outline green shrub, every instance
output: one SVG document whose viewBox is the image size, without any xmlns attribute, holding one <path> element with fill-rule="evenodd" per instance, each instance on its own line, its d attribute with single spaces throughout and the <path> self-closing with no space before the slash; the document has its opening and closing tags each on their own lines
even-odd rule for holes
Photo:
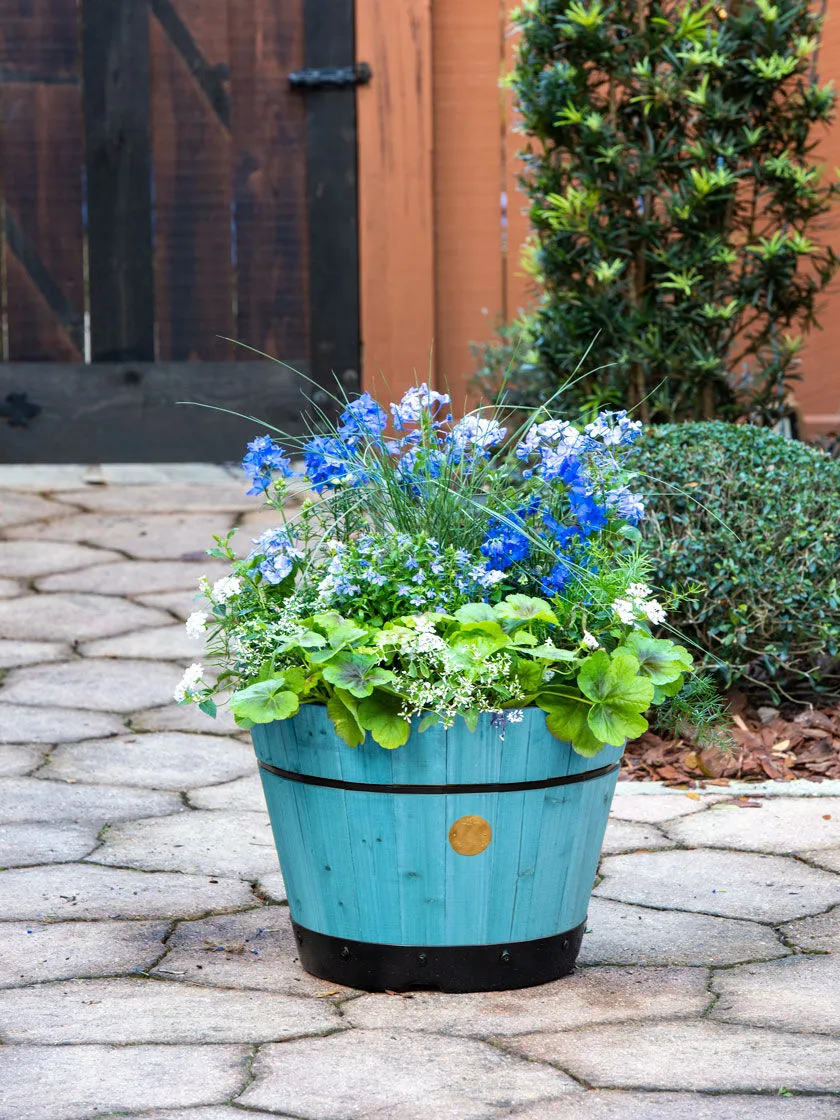
<svg viewBox="0 0 840 1120">
<path fill-rule="evenodd" d="M 838 696 L 840 680 L 840 463 L 818 450 L 760 428 L 716 422 L 658 426 L 647 430 L 641 442 L 645 474 L 640 487 L 650 500 L 645 535 L 654 554 L 658 581 L 668 585 L 696 582 L 705 588 L 696 600 L 682 605 L 672 619 L 683 634 L 727 663 L 726 682 L 774 696 L 804 698 L 815 691 Z"/>
</svg>

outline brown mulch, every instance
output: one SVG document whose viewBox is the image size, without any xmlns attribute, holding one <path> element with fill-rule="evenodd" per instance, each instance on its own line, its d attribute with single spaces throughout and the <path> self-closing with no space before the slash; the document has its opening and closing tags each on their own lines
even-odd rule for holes
<svg viewBox="0 0 840 1120">
<path fill-rule="evenodd" d="M 820 709 L 808 708 L 783 714 L 770 706 L 753 708 L 742 693 L 733 692 L 730 697 L 732 747 L 727 750 L 698 746 L 689 739 L 663 739 L 650 731 L 628 745 L 622 763 L 621 778 L 647 781 L 660 780 L 669 785 L 696 788 L 726 786 L 732 781 L 753 781 L 806 779 L 815 782 L 840 778 L 840 706 Z"/>
</svg>

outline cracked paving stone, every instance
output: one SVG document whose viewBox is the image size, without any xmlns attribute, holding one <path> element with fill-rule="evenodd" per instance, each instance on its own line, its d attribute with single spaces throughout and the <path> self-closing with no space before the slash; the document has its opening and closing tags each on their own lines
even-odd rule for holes
<svg viewBox="0 0 840 1120">
<path fill-rule="evenodd" d="M 162 592 L 135 596 L 135 600 L 139 603 L 156 609 L 165 610 L 181 620 L 186 620 L 191 613 L 204 609 L 206 602 L 196 591 L 186 591 Z"/>
<path fill-rule="evenodd" d="M 7 823 L 66 820 L 80 822 L 109 822 L 185 812 L 181 799 L 174 793 L 113 786 L 72 784 L 46 781 L 30 777 L 0 778 L 0 821 Z"/>
<path fill-rule="evenodd" d="M 125 725 L 120 718 L 112 714 L 60 708 L 40 708 L 0 703 L 0 744 L 24 744 L 35 743 L 46 744 L 77 741 L 114 735 L 125 731 Z"/>
<path fill-rule="evenodd" d="M 82 921 L 51 923 L 5 922 L 0 926 L 0 987 L 15 987 L 42 982 L 94 976 L 102 976 L 147 969 L 156 962 L 164 950 L 163 942 L 169 927 L 169 922 L 153 921 L 105 921 L 92 922 Z"/>
<path fill-rule="evenodd" d="M 839 1120 L 840 1106 L 835 1099 L 810 1097 L 806 1099 L 761 1097 L 753 1095 L 727 1095 L 716 1096 L 672 1092 L 651 1093 L 602 1090 L 592 1090 L 581 1096 L 575 1096 L 565 1100 L 547 1101 L 503 1114 L 506 1120 Z"/>
<path fill-rule="evenodd" d="M 91 853 L 98 844 L 97 835 L 98 828 L 97 824 L 57 823 L 40 822 L 33 823 L 0 824 L 0 868 L 19 867 L 62 862 L 74 862 Z"/>
<path fill-rule="evenodd" d="M 69 1047 L 43 1046 L 3 1046 L 0 1050 L 0 1084 L 4 1085 L 0 1101 L 0 1120 L 86 1120 L 101 1113 L 135 1111 L 221 1103 L 237 1093 L 247 1078 L 248 1047 L 237 1045 L 149 1045 L 121 1048 L 105 1045 L 84 1045 Z"/>
<path fill-rule="evenodd" d="M 170 1109 L 127 1113 L 123 1112 L 116 1114 L 111 1113 L 106 1116 L 97 1116 L 97 1120 L 248 1120 L 249 1116 L 253 1120 L 294 1120 L 294 1118 L 282 1117 L 276 1113 L 259 1113 L 247 1112 L 231 1106 L 220 1105 L 176 1110 Z M 822 1113 L 814 1119 L 821 1120 Z"/>
<path fill-rule="evenodd" d="M 236 1101 L 238 1105 L 327 1120 L 429 1120 L 430 1115 L 468 1120 L 481 1120 L 497 1115 L 500 1106 L 511 1106 L 582 1090 L 561 1071 L 524 1063 L 494 1047 L 472 1040 L 420 1034 L 356 1030 L 318 1039 L 303 1040 L 261 1047 L 254 1064 L 254 1080 Z"/>
<path fill-rule="evenodd" d="M 667 837 L 655 826 L 650 824 L 624 821 L 619 819 L 609 819 L 601 852 L 606 855 L 643 850 L 662 849 L 675 847 L 674 842 Z"/>
<path fill-rule="evenodd" d="M 195 810 L 178 815 L 114 825 L 105 835 L 102 847 L 90 858 L 93 862 L 142 870 L 174 871 L 236 877 L 252 880 L 277 868 L 278 860 L 267 813 L 250 813 Z"/>
<path fill-rule="evenodd" d="M 840 1090 L 840 1040 L 815 1035 L 787 1034 L 772 1030 L 723 1024 L 709 1021 L 674 1020 L 663 1022 L 586 1027 L 576 1031 L 509 1037 L 503 1040 L 506 1049 L 537 1060 L 555 1063 L 594 1087 L 713 1091 L 718 1090 L 763 1091 L 777 1092 L 781 1086 L 793 1091 L 832 1092 Z"/>
<path fill-rule="evenodd" d="M 12 598 L 23 593 L 23 585 L 13 580 L 9 579 L 0 578 L 0 599 Z"/>
<path fill-rule="evenodd" d="M 91 658 L 133 658 L 164 661 L 188 662 L 200 659 L 203 651 L 203 643 L 188 636 L 182 624 L 152 628 L 84 644 L 79 651 L 83 656 Z"/>
<path fill-rule="evenodd" d="M 763 799 L 760 808 L 745 809 L 724 804 L 701 815 L 673 822 L 665 826 L 665 831 L 674 839 L 691 846 L 709 846 L 747 851 L 758 851 L 773 854 L 787 854 L 801 849 L 806 836 L 809 849 L 820 849 L 840 846 L 840 798 L 779 798 Z"/>
<path fill-rule="evenodd" d="M 31 580 L 48 575 L 71 571 L 123 559 L 118 553 L 73 543 L 31 541 L 27 540 L 1 540 L 0 545 L 0 576 Z"/>
<path fill-rule="evenodd" d="M 162 872 L 150 873 L 79 863 L 0 871 L 0 912 L 5 920 L 130 918 L 198 918 L 210 911 L 220 912 L 259 906 L 247 883 L 241 880 Z"/>
<path fill-rule="evenodd" d="M 207 735 L 162 732 L 129 735 L 103 740 L 97 740 L 59 746 L 51 754 L 49 764 L 38 774 L 39 778 L 57 779 L 178 791 L 188 789 L 199 777 L 207 782 L 224 783 L 220 786 L 209 786 L 209 791 L 218 788 L 223 790 L 235 784 L 232 779 L 245 780 L 240 775 L 251 775 L 256 766 L 253 748 L 234 739 Z M 266 810 L 264 802 L 255 808 Z M 230 808 L 245 808 L 239 804 Z"/>
<path fill-rule="evenodd" d="M 187 790 L 187 800 L 191 806 L 198 809 L 217 809 L 255 811 L 265 811 L 266 805 L 262 784 L 258 773 L 251 773 L 246 776 L 222 784 Z M 253 755 L 253 749 L 248 745 L 249 752 Z M 252 764 L 249 769 L 254 769 L 252 756 Z"/>
<path fill-rule="evenodd" d="M 115 1044 L 146 1043 L 185 1043 L 274 1042 L 335 1029 L 341 1022 L 333 1006 L 326 1001 L 255 990 L 243 991 L 199 986 L 178 982 L 176 977 L 167 982 L 137 977 L 129 978 L 80 980 L 0 990 L 0 1035 L 9 1042 L 64 1044 L 105 1043 Z"/>
<path fill-rule="evenodd" d="M 12 668 L 20 666 L 65 660 L 69 659 L 72 655 L 70 647 L 61 643 L 45 641 L 25 641 L 0 639 L 0 669 Z"/>
<path fill-rule="evenodd" d="M 593 897 L 590 904 L 579 961 L 584 965 L 601 964 L 657 966 L 672 965 L 714 966 L 786 956 L 789 951 L 768 926 L 746 921 L 684 912 L 651 909 Z"/>
<path fill-rule="evenodd" d="M 34 706 L 57 705 L 111 712 L 129 713 L 137 709 L 171 702 L 173 691 L 182 674 L 176 666 L 145 661 L 92 659 L 13 670 L 7 677 L 2 692 L 4 701 Z"/>
<path fill-rule="evenodd" d="M 816 870 L 789 858 L 730 851 L 696 849 L 631 854 L 607 857 L 601 865 L 602 881 L 594 890 L 598 896 L 630 903 L 777 923 L 823 910 L 840 901 L 840 879 L 827 872 Z"/>
<path fill-rule="evenodd" d="M 247 482 L 243 476 L 241 484 L 232 480 L 228 483 L 215 482 L 211 485 L 181 484 L 142 484 L 93 487 L 62 492 L 58 500 L 93 511 L 110 512 L 146 513 L 155 512 L 167 513 L 174 509 L 193 512 L 236 512 L 252 510 L 258 502 L 252 497 L 246 496 Z"/>
<path fill-rule="evenodd" d="M 355 1027 L 410 1031 L 427 1031 L 449 1035 L 486 1037 L 572 1029 L 591 1024 L 701 1014 L 710 1003 L 707 970 L 696 968 L 606 968 L 587 968 L 563 979 L 534 988 L 505 992 L 490 992 L 459 995 L 417 991 L 407 1000 L 379 994 L 366 994 L 346 1005 L 345 1019 Z"/>
<path fill-rule="evenodd" d="M 33 494 L 25 494 L 4 490 L 0 499 L 0 528 L 18 525 L 25 525 L 48 518 L 59 518 L 75 513 L 74 509 Z"/>
<path fill-rule="evenodd" d="M 142 731 L 163 732 L 167 731 L 219 735 L 229 735 L 240 731 L 228 709 L 220 708 L 215 719 L 207 716 L 195 704 L 178 704 L 172 702 L 165 706 L 132 713 L 130 723 L 133 730 Z"/>
<path fill-rule="evenodd" d="M 214 533 L 223 535 L 233 522 L 233 516 L 214 513 L 172 513 L 137 516 L 132 514 L 82 514 L 66 517 L 58 521 L 9 529 L 6 536 L 13 539 L 78 542 L 121 551 L 139 559 L 180 559 L 186 554 L 202 553 L 212 545 Z"/>
<path fill-rule="evenodd" d="M 46 754 L 47 749 L 45 745 L 24 745 L 6 744 L 0 746 L 0 777 L 21 776 L 29 773 L 37 768 L 42 762 Z"/>
<path fill-rule="evenodd" d="M 813 1034 L 840 1034 L 840 957 L 832 955 L 796 955 L 782 960 L 744 965 L 715 973 L 712 989 L 721 995 L 711 1013 L 711 1017 L 718 1020 Z"/>
<path fill-rule="evenodd" d="M 285 884 L 282 876 L 282 872 L 276 870 L 276 872 L 259 876 L 257 883 L 258 891 L 271 902 L 283 902 L 287 900 Z"/>
<path fill-rule="evenodd" d="M 167 942 L 168 954 L 150 974 L 157 975 L 165 969 L 180 975 L 185 982 L 221 987 L 282 992 L 287 994 L 322 997 L 329 993 L 344 996 L 351 994 L 351 990 L 341 985 L 313 977 L 301 968 L 287 907 L 271 906 L 256 910 L 180 923 Z"/>
<path fill-rule="evenodd" d="M 807 952 L 840 952 L 840 907 L 827 913 L 799 919 L 780 927 L 780 932 L 796 947 Z"/>
<path fill-rule="evenodd" d="M 112 597 L 88 594 L 45 595 L 39 594 L 0 601 L 0 636 L 11 639 L 82 641 L 111 636 L 146 626 L 162 626 L 171 620 L 162 611 Z"/>
<path fill-rule="evenodd" d="M 620 792 L 622 786 L 635 785 L 637 783 L 620 783 L 612 803 L 610 813 L 613 818 L 621 820 L 653 824 L 704 811 L 712 804 L 721 799 L 721 795 L 698 794 L 702 800 L 694 800 L 683 794 L 624 794 Z"/>
<path fill-rule="evenodd" d="M 797 854 L 802 858 L 807 860 L 823 869 L 840 873 L 840 847 L 825 850 L 807 851 L 799 851 Z"/>
<path fill-rule="evenodd" d="M 205 575 L 211 582 L 230 571 L 230 565 L 208 557 L 199 561 L 166 560 L 128 561 L 122 559 L 71 572 L 52 575 L 36 581 L 37 590 L 49 592 L 65 591 L 88 592 L 117 596 L 134 596 L 158 592 L 171 592 L 185 590 L 196 592 L 200 576 Z"/>
</svg>

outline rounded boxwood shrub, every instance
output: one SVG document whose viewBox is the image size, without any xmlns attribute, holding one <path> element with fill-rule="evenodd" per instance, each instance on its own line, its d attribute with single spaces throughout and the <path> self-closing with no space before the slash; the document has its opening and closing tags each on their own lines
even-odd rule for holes
<svg viewBox="0 0 840 1120">
<path fill-rule="evenodd" d="M 678 608 L 671 621 L 684 635 L 726 663 L 725 683 L 777 699 L 806 699 L 816 693 L 837 697 L 840 692 L 840 462 L 807 445 L 784 438 L 768 429 L 716 421 L 658 426 L 648 429 L 641 444 L 642 485 L 649 502 L 645 537 L 654 555 L 657 581 L 665 585 L 701 584 L 704 590 Z"/>
</svg>

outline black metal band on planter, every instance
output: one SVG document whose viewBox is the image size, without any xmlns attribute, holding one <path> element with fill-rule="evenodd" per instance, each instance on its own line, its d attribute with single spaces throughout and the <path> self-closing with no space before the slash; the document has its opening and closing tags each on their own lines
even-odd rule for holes
<svg viewBox="0 0 840 1120">
<path fill-rule="evenodd" d="M 583 773 L 560 776 L 541 780 L 503 783 L 422 785 L 412 784 L 384 784 L 362 783 L 299 773 L 286 770 L 260 760 L 259 767 L 265 771 L 285 779 L 305 784 L 351 791 L 391 794 L 416 794 L 425 795 L 516 792 L 549 788 L 576 784 L 600 778 L 612 773 L 620 767 L 618 762 Z"/>
</svg>

